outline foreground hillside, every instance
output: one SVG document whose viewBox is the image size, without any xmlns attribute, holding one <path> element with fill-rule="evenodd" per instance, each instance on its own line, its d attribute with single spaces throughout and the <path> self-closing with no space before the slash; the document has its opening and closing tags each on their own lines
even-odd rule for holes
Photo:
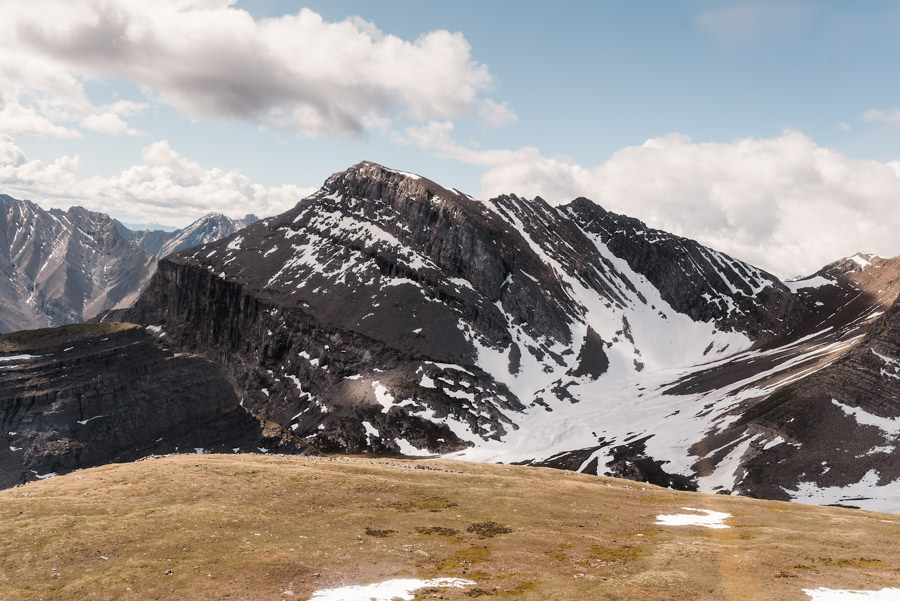
<svg viewBox="0 0 900 601">
<path fill-rule="evenodd" d="M 900 517 L 852 510 L 673 491 L 643 484 L 548 469 L 439 461 L 416 462 L 365 458 L 315 458 L 253 455 L 180 455 L 85 470 L 0 492 L 0 599 L 22 601 L 42 599 L 228 599 L 232 600 L 333 599 L 320 591 L 352 585 L 366 585 L 402 578 L 426 581 L 416 599 L 493 597 L 511 599 L 805 600 L 822 597 L 822 588 L 880 591 L 900 587 Z M 722 513 L 724 528 L 659 524 L 659 516 L 681 514 L 710 519 L 701 509 Z"/>
</svg>

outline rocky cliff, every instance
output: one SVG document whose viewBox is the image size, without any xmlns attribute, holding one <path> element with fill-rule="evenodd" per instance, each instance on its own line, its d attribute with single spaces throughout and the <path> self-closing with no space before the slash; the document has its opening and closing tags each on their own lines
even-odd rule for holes
<svg viewBox="0 0 900 601">
<path fill-rule="evenodd" d="M 307 447 L 277 427 L 268 427 L 244 410 L 227 380 L 211 362 L 200 357 L 167 351 L 145 329 L 129 324 L 106 323 L 75 325 L 0 335 L 0 487 L 6 487 L 84 467 L 137 459 L 152 454 L 179 452 L 220 452 L 272 450 L 292 452 L 302 451 Z"/>
</svg>

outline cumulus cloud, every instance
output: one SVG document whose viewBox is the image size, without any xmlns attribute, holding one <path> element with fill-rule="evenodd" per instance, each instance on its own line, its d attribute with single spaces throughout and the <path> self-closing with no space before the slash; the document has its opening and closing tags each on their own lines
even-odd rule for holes
<svg viewBox="0 0 900 601">
<path fill-rule="evenodd" d="M 495 82 L 487 67 L 473 59 L 470 46 L 462 34 L 440 30 L 428 32 L 411 42 L 382 32 L 373 24 L 354 17 L 332 24 L 307 8 L 296 14 L 257 20 L 246 11 L 232 8 L 233 2 L 170 0 L 159 2 L 132 2 L 125 0 L 36 0 L 4 6 L 4 25 L 0 25 L 0 51 L 21 56 L 38 65 L 37 75 L 0 66 L 0 80 L 55 98 L 53 73 L 65 84 L 63 91 L 78 103 L 84 103 L 83 81 L 117 78 L 138 84 L 153 98 L 191 115 L 243 120 L 286 128 L 305 135 L 353 136 L 364 132 L 367 121 L 400 117 L 419 121 L 479 114 L 491 126 L 511 123 L 515 117 L 506 105 L 481 97 Z M 82 116 L 81 126 L 117 135 L 129 130 L 109 115 Z"/>
<path fill-rule="evenodd" d="M 26 135 L 43 137 L 74 138 L 80 137 L 80 133 L 75 130 L 56 124 L 40 113 L 32 106 L 22 106 L 17 98 L 0 95 L 0 131 L 15 135 Z"/>
<path fill-rule="evenodd" d="M 0 191 L 15 197 L 30 199 L 47 208 L 81 205 L 92 210 L 105 212 L 125 221 L 142 222 L 149 221 L 181 226 L 211 211 L 220 212 L 238 218 L 250 212 L 264 216 L 274 215 L 287 209 L 316 189 L 293 186 L 267 187 L 252 183 L 248 177 L 236 170 L 209 169 L 181 156 L 165 140 L 154 142 L 142 150 L 142 162 L 111 177 L 78 178 L 79 157 L 63 156 L 50 163 L 29 159 L 11 136 L 0 134 Z"/>
<path fill-rule="evenodd" d="M 546 157 L 530 146 L 514 150 L 473 150 L 454 143 L 452 123 L 438 122 L 407 130 L 408 141 L 444 156 L 486 168 L 481 180 L 483 197 L 513 192 L 526 197 L 540 196 L 557 205 L 583 195 L 610 210 L 639 218 L 653 227 L 690 237 L 784 277 L 810 274 L 831 261 L 863 250 L 890 256 L 900 254 L 900 242 L 895 231 L 900 218 L 900 163 L 852 159 L 836 151 L 819 146 L 800 132 L 788 131 L 773 139 L 746 138 L 730 143 L 697 143 L 682 135 L 672 134 L 620 150 L 600 165 L 585 168 L 566 156 Z"/>
</svg>

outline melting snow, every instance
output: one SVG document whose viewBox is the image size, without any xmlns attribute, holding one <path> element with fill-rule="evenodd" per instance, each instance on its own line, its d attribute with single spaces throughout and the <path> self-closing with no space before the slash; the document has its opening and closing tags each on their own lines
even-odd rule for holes
<svg viewBox="0 0 900 601">
<path fill-rule="evenodd" d="M 894 601 L 900 599 L 900 588 L 884 588 L 880 590 L 844 590 L 821 588 L 816 589 L 804 589 L 803 592 L 809 596 L 812 601 Z"/>
<path fill-rule="evenodd" d="M 845 414 L 853 416 L 859 425 L 876 426 L 886 435 L 894 437 L 900 437 L 900 418 L 888 418 L 877 416 L 867 412 L 860 408 L 843 404 L 832 398 L 832 402 L 842 410 Z"/>
<path fill-rule="evenodd" d="M 382 412 L 387 412 L 395 403 L 395 399 L 390 393 L 387 387 L 377 381 L 373 381 L 372 386 L 374 389 L 376 401 L 383 407 Z"/>
<path fill-rule="evenodd" d="M 395 579 L 368 585 L 358 585 L 315 591 L 309 601 L 391 601 L 398 599 L 405 601 L 411 601 L 414 597 L 414 591 L 422 588 L 431 587 L 460 588 L 476 584 L 475 582 L 457 578 L 441 578 L 429 580 L 409 579 Z"/>
<path fill-rule="evenodd" d="M 858 482 L 842 487 L 820 487 L 812 482 L 800 482 L 795 490 L 785 489 L 793 501 L 820 505 L 839 504 L 852 505 L 866 510 L 893 513 L 900 513 L 900 480 L 879 485 L 880 476 L 876 469 L 871 469 Z"/>
<path fill-rule="evenodd" d="M 76 420 L 78 424 L 84 425 L 93 420 L 106 417 L 102 415 L 98 415 L 84 420 Z"/>
<path fill-rule="evenodd" d="M 37 358 L 41 356 L 26 354 L 19 354 L 15 355 L 0 357 L 0 362 L 8 361 L 30 359 Z"/>
<path fill-rule="evenodd" d="M 821 276 L 816 276 L 800 280 L 782 282 L 786 287 L 795 293 L 801 289 L 810 288 L 818 288 L 829 284 L 833 285 L 836 283 L 832 280 Z"/>
<path fill-rule="evenodd" d="M 656 524 L 674 526 L 680 526 L 684 525 L 695 526 L 699 526 L 716 529 L 730 528 L 731 527 L 723 523 L 725 519 L 732 517 L 730 513 L 719 512 L 708 510 L 683 507 L 682 509 L 687 511 L 698 512 L 697 514 L 687 514 L 661 515 L 657 516 Z"/>
</svg>

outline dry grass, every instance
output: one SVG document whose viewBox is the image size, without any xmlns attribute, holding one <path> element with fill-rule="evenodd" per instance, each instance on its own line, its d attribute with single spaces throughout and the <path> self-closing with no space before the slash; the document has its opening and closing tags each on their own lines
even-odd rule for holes
<svg viewBox="0 0 900 601">
<path fill-rule="evenodd" d="M 87 470 L 0 492 L 0 599 L 17 601 L 87 599 L 276 601 L 307 598 L 316 589 L 375 582 L 396 577 L 462 576 L 477 583 L 469 588 L 422 590 L 416 599 L 499 597 L 527 600 L 807 600 L 802 588 L 879 588 L 900 585 L 900 517 L 838 508 L 826 508 L 677 492 L 635 483 L 536 468 L 430 461 L 422 463 L 437 470 L 412 470 L 413 462 L 361 458 L 183 455 Z M 655 515 L 677 513 L 685 506 L 730 512 L 731 530 L 655 526 Z M 487 539 L 478 530 L 495 533 Z"/>
</svg>

